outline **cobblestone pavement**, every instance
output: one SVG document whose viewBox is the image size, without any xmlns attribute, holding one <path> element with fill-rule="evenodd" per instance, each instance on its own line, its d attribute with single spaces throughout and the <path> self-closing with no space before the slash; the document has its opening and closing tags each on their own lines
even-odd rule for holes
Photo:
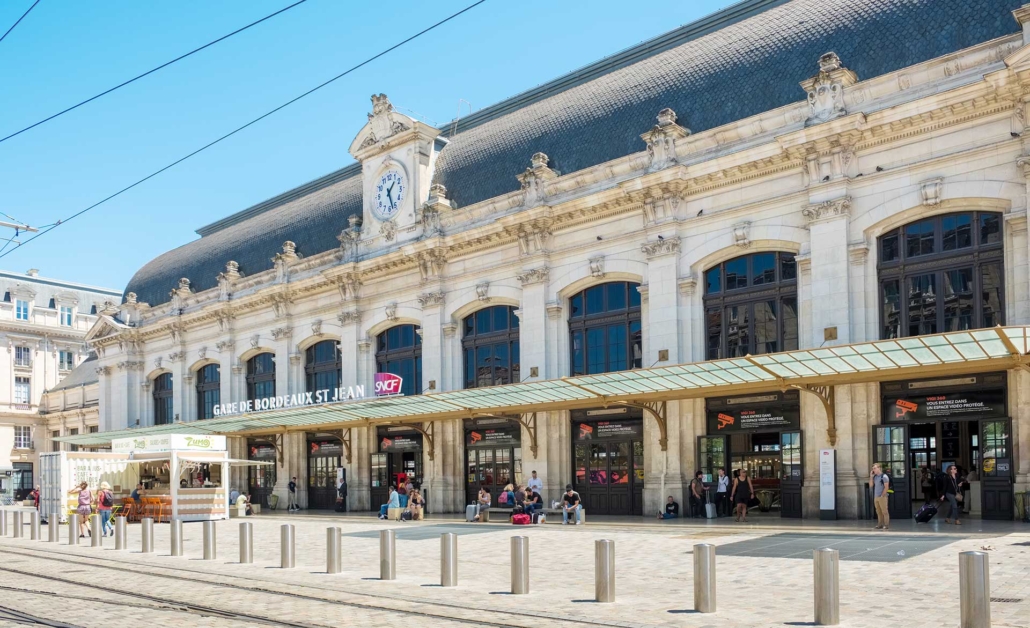
<svg viewBox="0 0 1030 628">
<path fill-rule="evenodd" d="M 141 555 L 141 526 L 129 525 L 129 550 L 116 551 L 110 537 L 103 548 L 67 545 L 66 526 L 61 529 L 61 544 L 7 537 L 0 539 L 0 626 L 5 608 L 78 626 L 143 625 L 182 625 L 412 626 L 494 625 L 499 626 L 769 626 L 804 625 L 813 622 L 813 563 L 800 551 L 788 557 L 735 555 L 731 552 L 768 543 L 770 555 L 785 543 L 798 544 L 799 531 L 786 538 L 775 536 L 783 531 L 725 526 L 706 528 L 591 524 L 580 526 L 519 526 L 439 521 L 416 523 L 382 523 L 367 518 L 265 517 L 251 518 L 254 536 L 254 565 L 238 564 L 238 520 L 217 522 L 218 559 L 202 561 L 202 524 L 184 524 L 184 558 L 169 557 L 170 525 L 155 524 L 155 553 Z M 990 535 L 949 534 L 928 545 L 926 536 L 905 532 L 885 543 L 885 533 L 816 530 L 828 544 L 849 548 L 851 557 L 840 562 L 841 625 L 859 628 L 901 624 L 909 628 L 959 625 L 958 552 L 989 547 L 992 597 L 1011 601 L 992 603 L 993 626 L 1030 626 L 1030 531 Z M 700 541 L 723 546 L 744 542 L 718 556 L 718 613 L 706 616 L 693 612 L 692 546 Z M 616 547 L 617 601 L 613 604 L 593 603 L 594 540 L 613 539 Z M 530 537 L 530 595 L 510 595 L 510 536 Z M 439 587 L 440 533 L 459 533 L 459 587 Z M 379 530 L 397 531 L 397 580 L 379 581 Z M 325 574 L 326 527 L 341 527 L 345 571 L 336 575 Z M 296 569 L 279 569 L 280 526 L 288 520 L 296 529 Z M 913 542 L 920 542 L 919 554 L 899 556 Z M 874 562 L 863 560 L 863 555 L 880 557 Z"/>
</svg>

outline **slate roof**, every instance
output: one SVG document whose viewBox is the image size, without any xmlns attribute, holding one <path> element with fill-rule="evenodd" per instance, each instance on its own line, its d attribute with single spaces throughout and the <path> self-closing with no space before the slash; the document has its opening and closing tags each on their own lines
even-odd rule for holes
<svg viewBox="0 0 1030 628">
<path fill-rule="evenodd" d="M 48 392 L 54 392 L 66 389 L 76 388 L 82 385 L 90 385 L 99 381 L 99 377 L 96 371 L 96 355 L 91 355 L 71 371 L 57 384 L 48 390 Z"/>
<path fill-rule="evenodd" d="M 653 126 L 657 112 L 666 106 L 676 110 L 682 124 L 697 133 L 804 99 L 799 82 L 816 74 L 818 57 L 832 49 L 862 81 L 1018 31 L 1011 13 L 1023 0 L 749 0 L 478 112 L 458 123 L 436 163 L 434 182 L 443 183 L 459 206 L 466 206 L 518 189 L 516 175 L 526 169 L 533 152 L 549 154 L 552 169 L 570 173 L 645 149 L 639 135 Z M 247 275 L 266 270 L 285 239 L 295 241 L 301 254 L 310 255 L 337 247 L 336 237 L 351 213 L 361 214 L 360 170 L 351 166 L 205 228 L 202 238 L 156 258 L 137 272 L 126 288 L 153 305 L 164 303 L 180 277 L 188 277 L 197 291 L 213 287 L 227 260 L 236 260 Z M 298 189 L 313 189 L 309 195 L 296 199 Z"/>
</svg>

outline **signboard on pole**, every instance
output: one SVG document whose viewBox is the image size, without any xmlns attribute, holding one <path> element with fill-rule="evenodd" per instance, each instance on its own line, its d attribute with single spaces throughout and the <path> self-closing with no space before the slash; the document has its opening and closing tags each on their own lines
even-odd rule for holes
<svg viewBox="0 0 1030 628">
<path fill-rule="evenodd" d="M 836 484 L 835 480 L 836 450 L 832 449 L 820 449 L 819 454 L 819 490 L 820 520 L 836 520 Z"/>
</svg>

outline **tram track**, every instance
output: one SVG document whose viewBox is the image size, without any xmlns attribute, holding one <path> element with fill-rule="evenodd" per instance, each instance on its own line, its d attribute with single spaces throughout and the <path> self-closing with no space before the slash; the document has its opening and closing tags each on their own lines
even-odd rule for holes
<svg viewBox="0 0 1030 628">
<path fill-rule="evenodd" d="M 334 599 L 321 596 L 279 590 L 262 585 L 268 582 L 241 575 L 233 575 L 228 578 L 261 584 L 250 586 L 227 582 L 224 575 L 174 566 L 145 565 L 152 570 L 134 569 L 122 561 L 99 557 L 86 557 L 82 560 L 76 555 L 42 549 L 4 546 L 3 553 L 29 558 L 115 571 L 196 584 L 203 584 L 253 593 L 276 596 L 374 612 L 393 613 L 423 620 L 444 620 L 458 623 L 501 628 L 524 628 L 532 623 L 516 623 L 486 618 L 491 615 L 510 616 L 510 613 L 487 608 L 474 608 L 466 604 L 452 604 L 431 599 L 398 597 L 334 587 L 331 591 L 392 603 L 387 605 Z M 290 622 L 257 615 L 252 616 L 222 609 L 182 602 L 174 599 L 99 586 L 89 585 L 92 588 L 110 593 L 143 599 L 168 606 L 167 610 L 177 610 L 197 614 L 208 614 L 267 624 L 311 628 L 320 624 Z M 620 622 L 600 622 L 531 611 L 521 611 L 519 617 L 529 620 L 541 620 L 580 626 L 620 626 Z M 0 571 L 79 586 L 83 586 L 80 581 L 0 565 Z M 424 610 L 427 606 L 476 613 L 475 619 Z M 417 605 L 418 609 L 394 607 L 397 603 Z M 223 580 L 210 580 L 220 576 Z M 310 589 L 311 585 L 300 585 Z"/>
</svg>

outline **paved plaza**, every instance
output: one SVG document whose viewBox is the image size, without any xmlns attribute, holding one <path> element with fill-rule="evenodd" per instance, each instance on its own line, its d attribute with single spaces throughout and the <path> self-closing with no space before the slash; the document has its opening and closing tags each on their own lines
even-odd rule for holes
<svg viewBox="0 0 1030 628">
<path fill-rule="evenodd" d="M 567 526 L 554 525 L 514 527 L 501 523 L 469 524 L 446 517 L 418 523 L 383 523 L 371 518 L 273 514 L 249 518 L 254 527 L 254 564 L 238 564 L 238 520 L 217 522 L 217 560 L 203 561 L 202 525 L 184 524 L 184 558 L 169 557 L 170 525 L 155 525 L 155 553 L 141 554 L 141 525 L 128 526 L 129 550 L 116 551 L 113 538 L 104 539 L 104 548 L 67 545 L 67 526 L 62 527 L 60 545 L 26 538 L 0 538 L 0 626 L 27 619 L 55 626 L 166 625 L 231 626 L 254 625 L 327 626 L 453 626 L 470 624 L 504 626 L 809 626 L 813 620 L 812 547 L 840 548 L 841 625 L 869 628 L 903 624 L 908 628 L 959 625 L 958 552 L 989 547 L 993 626 L 1029 626 L 1030 618 L 1030 529 L 1020 524 L 981 525 L 974 521 L 958 534 L 953 527 L 931 526 L 912 531 L 875 533 L 861 522 L 783 531 L 774 519 L 750 526 L 705 522 L 679 522 L 671 526 L 645 520 Z M 712 616 L 693 612 L 692 545 L 703 542 L 717 545 L 718 612 Z M 616 547 L 616 603 L 594 603 L 594 540 L 613 539 Z M 530 594 L 510 595 L 510 537 L 519 533 L 530 537 Z M 439 587 L 440 533 L 459 534 L 459 586 Z M 397 530 L 397 579 L 379 581 L 379 530 Z M 326 527 L 342 528 L 343 573 L 325 574 Z M 289 521 L 296 528 L 296 568 L 280 569 L 280 526 Z"/>
</svg>

